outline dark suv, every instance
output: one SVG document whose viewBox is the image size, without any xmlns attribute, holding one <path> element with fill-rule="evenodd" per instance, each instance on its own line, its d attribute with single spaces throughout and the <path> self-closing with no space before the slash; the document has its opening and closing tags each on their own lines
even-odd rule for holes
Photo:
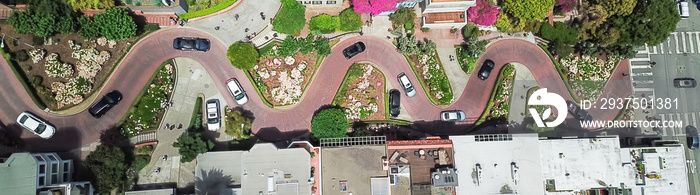
<svg viewBox="0 0 700 195">
<path fill-rule="evenodd" d="M 690 125 L 686 127 L 686 141 L 687 147 L 691 150 L 695 150 L 699 148 L 700 146 L 700 140 L 698 136 L 698 131 L 694 126 Z"/>
<path fill-rule="evenodd" d="M 364 43 L 362 42 L 358 42 L 348 47 L 343 50 L 343 54 L 347 60 L 363 52 L 366 48 Z"/>
<path fill-rule="evenodd" d="M 485 80 L 489 77 L 490 73 L 494 67 L 495 65 L 495 64 L 492 60 L 488 59 L 486 59 L 483 64 L 479 72 L 478 73 L 478 78 L 482 79 L 480 80 Z"/>
<path fill-rule="evenodd" d="M 580 120 L 590 121 L 592 120 L 592 116 L 586 111 L 585 110 L 580 108 L 577 104 L 571 101 L 568 100 L 566 101 L 567 105 L 567 110 L 576 118 Z"/>
<path fill-rule="evenodd" d="M 211 45 L 210 40 L 204 38 L 184 37 L 181 37 L 174 39 L 173 44 L 174 49 L 176 49 L 186 51 L 201 51 L 205 52 L 209 50 L 210 50 Z"/>
<path fill-rule="evenodd" d="M 395 117 L 399 115 L 400 111 L 400 94 L 402 94 L 398 91 L 400 90 L 392 89 L 389 92 L 389 110 L 391 117 Z"/>
<path fill-rule="evenodd" d="M 104 115 L 109 109 L 118 104 L 118 103 L 122 98 L 122 96 L 120 92 L 116 91 L 112 91 L 108 93 L 101 99 L 95 104 L 90 107 L 89 109 L 89 113 L 93 116 L 97 118 L 98 118 Z"/>
</svg>

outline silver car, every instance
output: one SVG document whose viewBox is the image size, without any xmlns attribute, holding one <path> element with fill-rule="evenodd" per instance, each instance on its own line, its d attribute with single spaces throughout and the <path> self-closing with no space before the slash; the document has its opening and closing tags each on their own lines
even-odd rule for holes
<svg viewBox="0 0 700 195">
<path fill-rule="evenodd" d="M 466 116 L 464 112 L 460 110 L 456 110 L 452 111 L 445 111 L 441 112 L 440 116 L 442 121 L 464 121 L 466 118 Z"/>
<path fill-rule="evenodd" d="M 402 72 L 397 77 L 398 80 L 405 92 L 408 97 L 412 97 L 416 95 L 416 92 L 414 87 L 406 74 Z"/>
<path fill-rule="evenodd" d="M 217 99 L 211 99 L 206 102 L 207 122 L 207 129 L 211 131 L 216 131 L 220 129 L 220 121 L 219 100 Z"/>
<path fill-rule="evenodd" d="M 56 132 L 55 127 L 46 123 L 46 122 L 40 119 L 36 116 L 28 112 L 22 112 L 17 118 L 17 123 L 24 128 L 28 130 L 42 138 L 47 139 L 51 138 Z"/>
<path fill-rule="evenodd" d="M 226 81 L 226 84 L 227 88 L 236 101 L 236 103 L 240 106 L 241 106 L 248 102 L 248 98 L 245 92 L 236 78 L 230 78 L 230 79 Z"/>
</svg>

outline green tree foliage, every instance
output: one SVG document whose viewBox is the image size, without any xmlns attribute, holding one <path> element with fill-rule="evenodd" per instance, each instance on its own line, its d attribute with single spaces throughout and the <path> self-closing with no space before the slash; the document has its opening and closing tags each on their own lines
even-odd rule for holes
<svg viewBox="0 0 700 195">
<path fill-rule="evenodd" d="M 562 22 L 554 22 L 554 26 L 550 25 L 547 21 L 543 21 L 543 23 L 540 29 L 540 33 L 541 37 L 550 41 L 555 41 L 570 45 L 578 42 L 578 31 L 575 27 L 570 27 L 566 24 Z"/>
<path fill-rule="evenodd" d="M 305 17 L 305 6 L 299 3 L 294 0 L 281 0 L 283 6 L 282 7 L 275 17 L 273 21 L 273 30 L 282 33 L 294 35 L 298 34 L 303 28 L 306 22 Z"/>
<path fill-rule="evenodd" d="M 136 25 L 132 18 L 125 9 L 121 8 L 107 8 L 106 12 L 102 12 L 94 16 L 94 21 L 100 28 L 100 34 L 106 38 L 110 40 L 114 40 L 116 41 L 120 40 L 127 39 L 136 35 Z"/>
<path fill-rule="evenodd" d="M 573 48 L 569 45 L 558 41 L 554 41 L 549 43 L 549 48 L 551 51 L 553 53 L 557 55 L 562 58 L 568 58 L 569 55 L 573 52 Z"/>
<path fill-rule="evenodd" d="M 349 124 L 345 115 L 345 110 L 338 108 L 332 108 L 323 110 L 313 117 L 311 124 L 311 131 L 313 135 L 317 138 L 334 138 L 347 137 L 347 131 Z"/>
<path fill-rule="evenodd" d="M 139 171 L 143 169 L 150 161 L 151 157 L 148 155 L 136 155 L 134 159 L 134 167 L 136 171 Z"/>
<path fill-rule="evenodd" d="M 36 24 L 34 27 L 34 35 L 41 37 L 46 37 L 52 34 L 53 34 L 55 25 L 56 24 L 54 15 L 44 14 L 37 14 L 38 18 L 37 19 Z"/>
<path fill-rule="evenodd" d="M 295 39 L 295 38 L 291 36 L 287 36 L 283 41 L 277 51 L 277 55 L 284 57 L 288 56 L 292 56 L 296 54 L 300 47 L 300 42 Z"/>
<path fill-rule="evenodd" d="M 415 36 L 413 35 L 409 35 L 408 37 L 404 36 L 400 37 L 397 41 L 397 48 L 400 53 L 405 54 L 417 54 L 420 50 L 418 47 L 418 42 Z"/>
<path fill-rule="evenodd" d="M 505 32 L 511 32 L 512 30 L 511 23 L 512 23 L 509 17 L 505 14 L 501 14 L 503 13 L 499 14 L 498 14 L 496 22 L 495 21 L 494 26 L 500 29 L 500 31 Z"/>
<path fill-rule="evenodd" d="M 67 3 L 72 6 L 74 10 L 78 10 L 97 9 L 101 9 L 114 7 L 114 0 L 66 0 Z"/>
<path fill-rule="evenodd" d="M 28 0 L 28 11 L 35 13 L 39 13 L 53 15 L 56 17 L 65 16 L 69 16 L 74 13 L 70 6 L 65 3 L 61 0 Z"/>
<path fill-rule="evenodd" d="M 578 25 L 579 33 L 579 40 L 585 41 L 591 39 L 595 37 L 594 35 L 596 31 L 599 26 L 606 22 L 609 16 L 608 11 L 601 5 L 590 5 L 585 2 L 579 17 L 575 20 L 575 24 Z"/>
<path fill-rule="evenodd" d="M 463 47 L 462 53 L 465 54 L 469 57 L 477 57 L 482 54 L 485 50 L 488 43 L 488 41 L 484 40 L 479 40 L 475 37 L 470 37 L 462 47 Z"/>
<path fill-rule="evenodd" d="M 73 17 L 67 16 L 63 16 L 65 17 L 61 17 L 56 25 L 56 31 L 57 31 L 62 34 L 68 34 L 74 32 L 76 24 Z"/>
<path fill-rule="evenodd" d="M 329 39 L 319 37 L 319 38 L 315 40 L 314 47 L 317 53 L 317 55 L 325 57 L 326 56 L 330 55 L 331 51 L 330 43 Z"/>
<path fill-rule="evenodd" d="M 630 44 L 634 46 L 641 46 L 646 43 L 649 45 L 657 45 L 665 41 L 676 28 L 676 24 L 680 21 L 680 16 L 677 10 L 677 4 L 672 0 L 657 0 L 653 1 L 639 1 L 633 12 L 627 16 L 613 19 L 613 22 L 607 24 L 614 26 L 620 25 L 619 29 L 620 33 L 620 38 L 617 45 L 623 45 Z"/>
<path fill-rule="evenodd" d="M 90 153 L 84 162 L 85 167 L 88 169 L 92 176 L 91 182 L 97 189 L 100 194 L 105 194 L 109 192 L 113 189 L 118 188 L 123 181 L 128 168 L 126 156 L 124 152 L 119 148 L 115 146 L 99 145 L 96 150 Z"/>
<path fill-rule="evenodd" d="M 416 16 L 415 12 L 411 9 L 406 7 L 402 7 L 397 10 L 397 11 L 390 15 L 390 20 L 393 22 L 394 26 L 401 26 L 405 24 L 409 24 L 413 25 Z"/>
<path fill-rule="evenodd" d="M 462 33 L 465 39 L 467 39 L 470 37 L 478 37 L 479 35 L 479 31 L 478 27 L 472 24 L 469 23 L 463 27 L 463 33 Z"/>
<path fill-rule="evenodd" d="M 73 12 L 70 7 L 59 0 L 30 0 L 28 3 L 28 7 L 26 11 L 13 11 L 8 20 L 18 34 L 33 34 L 40 37 L 46 37 L 51 35 L 57 31 L 66 34 L 74 31 L 74 26 L 72 22 L 73 18 Z"/>
<path fill-rule="evenodd" d="M 259 59 L 259 54 L 258 52 L 251 43 L 237 42 L 229 47 L 227 51 L 227 56 L 232 65 L 237 68 L 243 70 L 247 70 L 253 68 L 257 63 Z"/>
<path fill-rule="evenodd" d="M 251 132 L 252 122 L 250 118 L 244 116 L 240 110 L 236 110 L 228 111 L 227 109 L 226 116 L 226 128 L 225 133 L 230 136 L 234 137 L 238 139 L 249 139 Z"/>
<path fill-rule="evenodd" d="M 203 139 L 199 133 L 198 133 L 193 136 L 191 136 L 184 134 L 178 137 L 177 141 L 172 144 L 173 147 L 177 147 L 178 151 L 181 156 L 180 162 L 184 163 L 186 162 L 190 162 L 196 159 L 197 155 L 205 153 L 214 147 L 214 143 L 211 141 Z"/>
<path fill-rule="evenodd" d="M 20 11 L 14 10 L 8 18 L 9 22 L 14 29 L 16 33 L 22 34 L 26 34 L 33 33 L 36 21 L 36 15 L 28 11 Z"/>
<path fill-rule="evenodd" d="M 436 48 L 436 44 L 431 40 L 426 40 L 426 41 L 419 44 L 420 50 L 424 53 L 430 53 L 434 52 Z"/>
<path fill-rule="evenodd" d="M 612 15 L 626 16 L 632 13 L 637 3 L 637 0 L 594 0 L 598 3 L 597 4 L 601 5 L 606 8 L 607 11 Z"/>
<path fill-rule="evenodd" d="M 541 19 L 545 17 L 549 12 L 555 4 L 555 0 L 503 0 L 503 10 L 508 13 L 517 18 L 522 20 L 537 19 Z"/>
<path fill-rule="evenodd" d="M 327 33 L 331 33 L 335 32 L 335 30 L 339 28 L 339 18 L 325 14 L 324 14 L 313 17 L 310 21 L 309 24 L 309 30 L 315 34 Z"/>
<path fill-rule="evenodd" d="M 99 34 L 100 29 L 98 25 L 88 17 L 83 15 L 79 18 L 78 19 L 78 23 L 80 26 L 78 33 L 80 36 L 86 39 L 91 39 L 100 35 Z"/>
<path fill-rule="evenodd" d="M 341 12 L 339 16 L 340 28 L 341 31 L 355 31 L 360 30 L 361 27 L 363 23 L 361 18 L 361 14 L 356 12 L 351 8 L 347 8 Z"/>
<path fill-rule="evenodd" d="M 302 39 L 298 40 L 299 47 L 300 45 L 299 51 L 302 55 L 306 55 L 314 51 L 315 50 L 314 43 L 315 40 L 313 36 L 309 36 L 305 39 Z"/>
</svg>

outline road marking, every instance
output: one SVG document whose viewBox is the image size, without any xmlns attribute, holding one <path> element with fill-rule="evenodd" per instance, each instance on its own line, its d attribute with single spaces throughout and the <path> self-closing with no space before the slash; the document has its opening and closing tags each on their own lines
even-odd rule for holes
<svg viewBox="0 0 700 195">
<path fill-rule="evenodd" d="M 685 118 L 684 123 L 689 123 L 690 121 L 688 117 L 688 114 L 690 113 L 685 113 Z"/>
<path fill-rule="evenodd" d="M 675 50 L 677 54 L 682 52 L 679 51 L 680 48 L 679 47 L 678 41 L 679 43 L 678 37 L 676 32 L 674 32 L 670 33 L 674 36 L 675 44 L 676 42 L 675 46 Z M 671 51 L 669 51 L 669 54 L 671 54 Z"/>
<path fill-rule="evenodd" d="M 677 119 L 677 121 L 681 120 L 681 116 L 680 113 L 676 113 Z M 677 129 L 674 125 L 672 128 L 674 129 L 674 133 L 676 133 L 673 135 L 677 135 L 678 133 L 679 132 L 675 130 Z"/>
<path fill-rule="evenodd" d="M 666 119 L 665 114 L 660 114 L 661 120 L 662 121 L 666 121 Z M 661 131 L 665 133 L 666 131 L 666 127 L 664 127 L 666 126 L 662 127 Z"/>
<path fill-rule="evenodd" d="M 653 88 L 634 88 L 633 91 L 653 91 Z"/>
<path fill-rule="evenodd" d="M 660 52 L 658 53 L 663 54 L 664 54 L 664 49 L 665 45 L 663 44 L 666 42 L 662 42 L 659 46 Z"/>
<path fill-rule="evenodd" d="M 686 53 L 687 51 L 686 42 L 685 38 L 684 33 L 681 32 L 681 40 L 683 41 L 681 41 L 683 45 L 683 53 Z"/>
<path fill-rule="evenodd" d="M 650 68 L 650 66 L 648 65 L 633 65 L 629 68 L 633 69 L 637 69 Z"/>
<path fill-rule="evenodd" d="M 690 53 L 694 53 L 694 49 L 692 40 L 693 38 L 693 36 L 692 35 L 696 32 L 686 32 L 688 35 L 688 42 L 690 50 Z"/>
<path fill-rule="evenodd" d="M 649 54 L 657 54 L 657 46 L 652 46 L 653 52 L 651 51 L 650 50 Z"/>
<path fill-rule="evenodd" d="M 700 32 L 695 32 L 696 38 L 696 44 L 699 48 L 700 46 Z M 698 50 L 698 53 L 700 53 L 700 47 Z"/>
<path fill-rule="evenodd" d="M 692 120 L 693 118 L 692 125 L 697 127 L 696 122 L 697 118 L 696 120 L 696 115 L 693 111 L 692 116 Z"/>
</svg>

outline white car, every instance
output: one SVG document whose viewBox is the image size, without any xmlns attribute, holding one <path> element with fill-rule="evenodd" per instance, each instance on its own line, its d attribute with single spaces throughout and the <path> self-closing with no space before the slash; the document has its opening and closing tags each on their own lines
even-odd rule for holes
<svg viewBox="0 0 700 195">
<path fill-rule="evenodd" d="M 464 112 L 460 110 L 456 110 L 452 111 L 445 111 L 441 112 L 440 116 L 442 121 L 464 121 L 466 118 L 466 116 Z"/>
<path fill-rule="evenodd" d="M 227 79 L 226 84 L 227 88 L 236 101 L 239 106 L 241 106 L 248 102 L 248 98 L 245 92 L 236 78 L 232 78 L 228 80 Z"/>
<path fill-rule="evenodd" d="M 41 120 L 36 116 L 28 112 L 22 112 L 17 118 L 17 123 L 24 128 L 28 130 L 42 138 L 47 139 L 51 138 L 56 132 L 55 127 L 46 123 L 45 121 Z"/>
<path fill-rule="evenodd" d="M 406 74 L 402 72 L 397 77 L 398 80 L 405 92 L 408 97 L 412 97 L 416 95 L 416 93 L 415 89 Z"/>
<path fill-rule="evenodd" d="M 207 126 L 208 130 L 212 131 L 216 131 L 219 130 L 220 126 L 220 122 L 219 107 L 219 100 L 217 99 L 211 99 L 206 102 L 207 122 Z"/>
</svg>

